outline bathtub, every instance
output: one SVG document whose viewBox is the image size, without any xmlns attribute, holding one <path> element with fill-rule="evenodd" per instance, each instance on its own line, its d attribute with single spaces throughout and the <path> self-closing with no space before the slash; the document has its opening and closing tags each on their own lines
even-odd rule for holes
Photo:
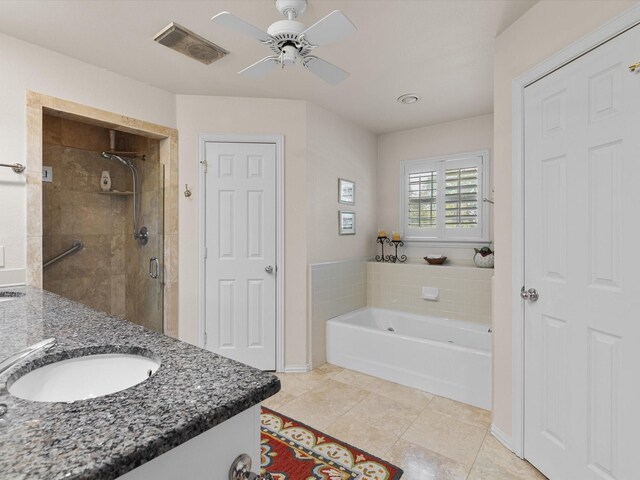
<svg viewBox="0 0 640 480">
<path fill-rule="evenodd" d="M 488 326 L 464 321 L 430 317 L 377 308 L 364 308 L 327 320 L 327 361 L 332 364 L 486 409 L 491 407 L 491 334 Z"/>
</svg>

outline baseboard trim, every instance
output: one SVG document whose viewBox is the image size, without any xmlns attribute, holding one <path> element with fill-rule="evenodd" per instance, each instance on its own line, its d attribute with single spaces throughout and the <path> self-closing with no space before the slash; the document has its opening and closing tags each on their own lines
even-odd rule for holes
<svg viewBox="0 0 640 480">
<path fill-rule="evenodd" d="M 26 269 L 6 269 L 0 268 L 0 287 L 9 287 L 24 286 L 26 283 Z"/>
<path fill-rule="evenodd" d="M 311 367 L 310 363 L 305 365 L 291 365 L 285 366 L 284 371 L 286 373 L 306 373 L 311 371 Z"/>
<path fill-rule="evenodd" d="M 507 435 L 492 423 L 491 425 L 490 432 L 498 441 L 511 451 L 513 451 L 512 445 L 512 441 L 511 437 Z"/>
</svg>

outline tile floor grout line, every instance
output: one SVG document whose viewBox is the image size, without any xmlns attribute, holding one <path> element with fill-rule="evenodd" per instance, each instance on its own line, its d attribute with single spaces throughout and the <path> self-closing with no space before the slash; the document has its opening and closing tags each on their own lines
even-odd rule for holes
<svg viewBox="0 0 640 480">
<path fill-rule="evenodd" d="M 468 473 L 465 480 L 469 480 L 469 476 L 470 476 L 476 463 L 481 450 L 483 446 L 487 436 L 489 434 L 489 430 L 487 427 L 487 429 L 481 443 L 480 442 L 480 447 L 474 458 L 474 460 L 471 465 Z"/>
<path fill-rule="evenodd" d="M 392 448 L 400 441 L 405 433 L 414 425 L 418 418 L 428 407 L 432 402 L 435 397 L 435 395 L 431 394 L 433 395 L 418 414 L 414 420 L 410 423 L 398 437 L 394 443 L 391 446 L 385 453 L 385 457 Z M 404 440 L 410 443 L 414 443 L 407 440 Z"/>
</svg>

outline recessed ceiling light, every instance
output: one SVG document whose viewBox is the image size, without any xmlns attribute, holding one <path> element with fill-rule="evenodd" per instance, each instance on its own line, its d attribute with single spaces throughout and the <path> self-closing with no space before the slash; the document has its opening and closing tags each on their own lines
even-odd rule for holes
<svg viewBox="0 0 640 480">
<path fill-rule="evenodd" d="M 412 104 L 418 102 L 420 98 L 417 94 L 409 93 L 408 94 L 404 94 L 397 98 L 397 101 L 404 104 Z"/>
</svg>

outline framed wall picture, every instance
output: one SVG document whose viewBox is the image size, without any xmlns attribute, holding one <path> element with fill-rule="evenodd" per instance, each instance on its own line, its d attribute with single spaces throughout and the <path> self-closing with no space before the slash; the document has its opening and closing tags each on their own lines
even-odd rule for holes
<svg viewBox="0 0 640 480">
<path fill-rule="evenodd" d="M 356 223 L 355 212 L 345 211 L 339 211 L 339 235 L 355 235 L 356 231 Z"/>
<path fill-rule="evenodd" d="M 339 177 L 338 182 L 339 197 L 338 202 L 344 204 L 355 205 L 355 182 L 340 178 Z"/>
</svg>

